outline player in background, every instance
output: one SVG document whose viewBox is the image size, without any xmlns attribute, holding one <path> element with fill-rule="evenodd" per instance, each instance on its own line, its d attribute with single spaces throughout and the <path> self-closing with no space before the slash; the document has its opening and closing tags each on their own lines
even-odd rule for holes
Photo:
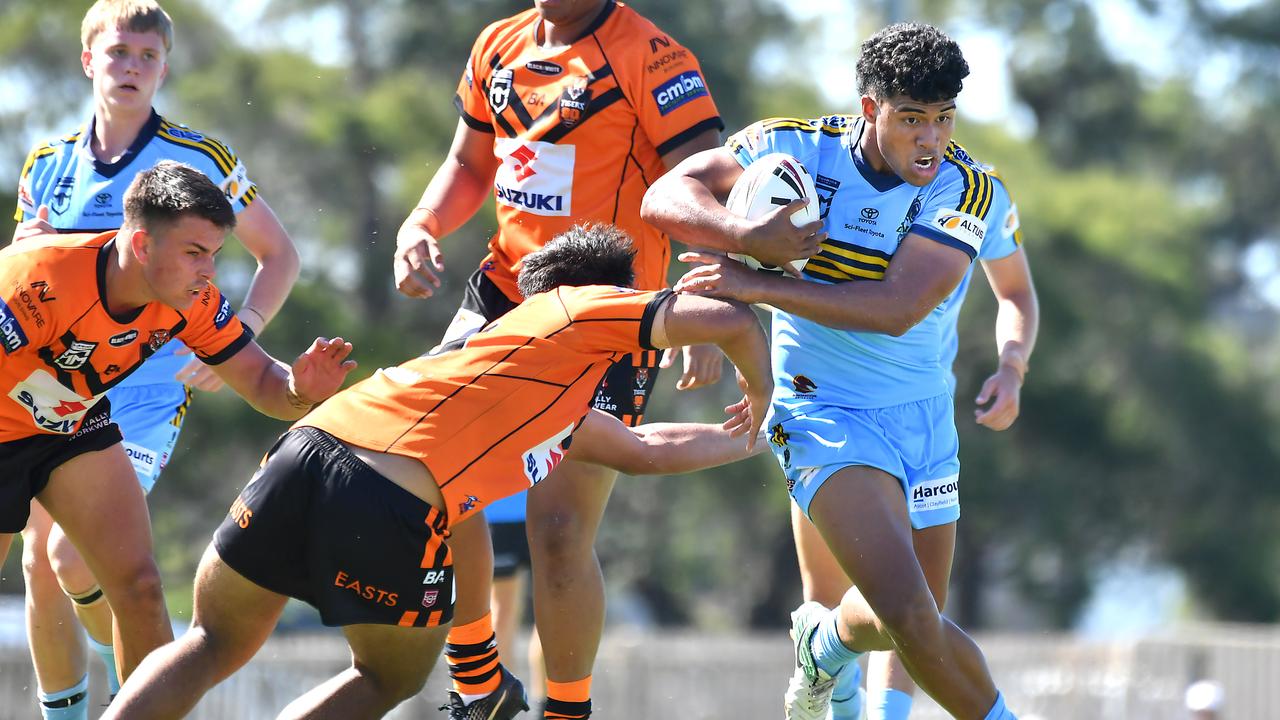
<svg viewBox="0 0 1280 720">
<path fill-rule="evenodd" d="M 527 301 L 469 338 L 377 373 L 325 402 L 282 437 L 235 503 L 203 558 L 196 583 L 193 625 L 179 640 L 150 655 L 108 710 L 106 718 L 171 718 L 186 715 L 204 692 L 248 661 L 269 636 L 289 595 L 313 603 L 326 624 L 342 626 L 352 649 L 352 667 L 292 702 L 282 717 L 377 718 L 420 690 L 441 651 L 454 610 L 451 588 L 465 558 L 452 556 L 450 528 L 480 514 L 490 502 L 546 481 L 553 467 L 573 456 L 630 473 L 675 473 L 746 457 L 754 443 L 771 390 L 767 341 L 752 309 L 738 303 L 656 291 L 631 291 L 633 249 L 625 234 L 609 226 L 574 228 L 526 258 L 518 283 Z M 723 426 L 694 424 L 647 424 L 631 428 L 591 405 L 596 386 L 611 365 L 631 353 L 695 343 L 717 343 L 739 369 L 744 398 L 725 410 L 732 416 Z M 471 718 L 493 718 L 466 711 L 455 696 L 454 713 Z M 496 694 L 516 692 L 519 687 L 502 682 Z"/>
<path fill-rule="evenodd" d="M 496 199 L 498 230 L 489 243 L 490 253 L 470 279 L 461 306 L 442 342 L 451 343 L 501 316 L 522 301 L 515 281 L 522 259 L 577 222 L 608 222 L 624 229 L 636 243 L 636 288 L 651 291 L 665 286 L 671 248 L 666 235 L 639 220 L 639 209 L 645 189 L 662 173 L 695 152 L 717 146 L 722 124 L 694 54 L 629 7 L 613 0 L 534 0 L 532 9 L 489 25 L 476 39 L 455 99 L 461 116 L 450 151 L 400 230 L 393 267 L 399 290 L 412 297 L 430 297 L 439 289 L 444 260 L 439 241 L 471 218 L 491 192 Z M 617 473 L 581 462 L 567 462 L 527 500 L 527 520 L 536 624 L 543 644 L 548 681 L 546 718 L 584 718 L 589 715 L 591 674 L 604 622 L 604 585 L 593 542 Z M 456 692 L 475 712 L 487 717 L 493 700 L 487 700 L 506 676 L 492 646 L 493 632 L 488 606 L 491 572 L 458 573 L 458 610 L 447 653 Z M 640 422 L 658 371 L 653 352 L 616 364 L 598 391 L 594 405 L 632 424 Z M 685 348 L 685 371 L 676 387 L 686 389 L 717 381 L 723 360 L 712 348 Z M 490 556 L 488 532 L 479 521 L 455 528 L 452 543 L 456 555 Z M 511 710 L 499 708 L 496 718 L 508 718 Z"/>
<path fill-rule="evenodd" d="M 707 263 L 686 273 L 675 289 L 773 305 L 774 395 L 768 434 L 794 500 L 812 521 L 854 584 L 834 611 L 809 601 L 792 614 L 792 634 L 803 683 L 789 687 L 784 703 L 788 718 L 825 718 L 836 679 L 864 651 L 896 649 L 914 680 L 953 716 L 967 720 L 1013 718 L 990 676 L 980 649 L 940 612 L 934 590 L 947 584 L 958 514 L 958 446 L 946 368 L 940 364 L 945 311 L 986 238 L 994 187 L 990 174 L 951 141 L 957 96 L 969 69 L 957 44 L 934 27 L 896 23 L 865 41 L 857 64 L 861 113 L 806 120 L 780 119 L 760 122 L 734 135 L 726 147 L 697 154 L 657 181 L 645 197 L 643 217 L 692 244 L 749 253 L 736 238 L 763 223 L 728 214 L 721 202 L 746 166 L 768 152 L 785 152 L 798 158 L 815 179 L 826 236 L 799 278 L 763 274 L 709 253 L 687 253 L 681 258 Z"/>
<path fill-rule="evenodd" d="M 237 214 L 236 235 L 259 263 L 238 315 L 258 335 L 281 307 L 298 273 L 299 258 L 291 241 L 231 148 L 215 139 L 164 118 L 153 110 L 153 98 L 166 76 L 174 32 L 169 16 L 153 0 L 99 0 L 87 11 L 82 24 L 82 66 L 93 87 L 94 113 L 83 127 L 63 137 L 38 144 L 29 155 L 20 176 L 14 241 L 49 232 L 99 232 L 120 227 L 123 216 L 122 196 L 135 175 L 163 159 L 179 160 L 199 169 L 223 190 Z M 98 583 L 76 550 L 37 503 L 23 537 L 28 629 L 43 715 L 50 720 L 86 718 L 87 675 L 78 616 L 88 631 L 89 642 L 106 666 L 110 694 L 118 688 L 111 638 L 111 615 Z M 125 436 L 125 447 L 145 492 L 149 492 L 173 452 L 194 388 L 213 392 L 223 383 L 208 367 L 172 343 L 162 347 L 143 368 L 112 389 L 113 418 Z"/>
<path fill-rule="evenodd" d="M 1006 430 L 1017 419 L 1020 408 L 1020 392 L 1027 365 L 1033 350 L 1039 322 L 1038 305 L 1027 257 L 1022 244 L 1019 215 L 1003 181 L 993 174 L 993 203 L 988 215 L 992 220 L 978 257 L 998 305 L 995 327 L 997 370 L 985 380 L 975 402 L 974 421 L 994 431 Z M 810 522 L 793 502 L 791 516 L 805 600 L 817 601 L 826 607 L 837 607 L 851 582 Z M 879 651 L 869 654 L 865 720 L 905 720 L 909 717 L 915 685 L 894 652 Z M 834 720 L 859 720 L 864 706 L 859 666 L 853 665 L 839 675 L 833 691 L 828 719 Z M 955 291 L 955 299 L 947 305 L 944 321 L 942 366 L 951 369 L 958 351 L 958 318 L 973 273 L 972 265 Z M 945 607 L 946 585 L 934 589 L 940 610 Z M 956 379 L 953 371 L 948 378 L 951 395 L 955 397 Z M 793 685 L 804 681 L 798 669 Z"/>
<path fill-rule="evenodd" d="M 340 339 L 319 339 L 290 366 L 272 359 L 258 345 L 214 284 L 214 258 L 237 219 L 223 191 L 198 170 L 166 160 L 138 174 L 125 192 L 122 229 L 99 234 L 54 234 L 31 237 L 0 250 L 0 394 L 0 466 L 6 468 L 0 486 L 0 559 L 26 523 L 32 499 L 37 499 L 80 551 L 114 611 L 116 663 L 125 678 L 148 652 L 173 638 L 152 553 L 150 527 L 144 495 L 112 418 L 108 393 L 168 342 L 180 340 L 261 413 L 294 420 L 337 389 L 355 363 L 346 359 L 352 347 Z"/>
<path fill-rule="evenodd" d="M 525 523 L 527 490 L 491 503 L 485 510 L 485 519 L 488 524 L 493 548 L 493 580 L 490 598 L 490 609 L 499 656 L 512 659 L 517 636 L 521 632 L 526 600 L 526 591 L 531 563 Z M 531 702 L 541 702 L 546 679 L 540 639 L 535 626 L 530 633 L 526 652 L 529 671 L 528 684 Z"/>
</svg>

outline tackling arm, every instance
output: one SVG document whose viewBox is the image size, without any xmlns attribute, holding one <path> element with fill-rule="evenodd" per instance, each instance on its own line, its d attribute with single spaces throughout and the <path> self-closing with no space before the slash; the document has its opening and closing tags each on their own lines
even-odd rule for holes
<svg viewBox="0 0 1280 720">
<path fill-rule="evenodd" d="M 764 451 L 766 444 L 757 442 L 754 449 L 747 449 L 741 441 L 716 424 L 690 423 L 645 423 L 630 429 L 615 417 L 598 410 L 592 410 L 575 433 L 569 456 L 574 460 L 607 466 L 629 475 L 679 474 L 730 463 Z"/>
</svg>

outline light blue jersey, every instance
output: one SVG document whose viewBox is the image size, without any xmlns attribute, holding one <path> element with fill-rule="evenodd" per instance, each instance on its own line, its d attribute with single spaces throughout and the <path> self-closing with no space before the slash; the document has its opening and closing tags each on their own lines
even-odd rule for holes
<svg viewBox="0 0 1280 720">
<path fill-rule="evenodd" d="M 964 251 L 972 261 L 981 252 L 990 222 L 996 183 L 988 172 L 955 143 L 950 144 L 935 179 L 923 187 L 914 187 L 895 175 L 878 174 L 862 157 L 858 144 L 864 130 L 863 119 L 847 115 L 834 115 L 810 120 L 774 119 L 758 122 L 732 136 L 727 145 L 743 167 L 762 155 L 779 151 L 796 157 L 814 177 L 827 239 L 803 270 L 806 280 L 825 283 L 881 280 L 903 237 L 911 232 Z M 942 362 L 943 337 L 949 309 L 958 297 L 953 294 L 902 336 L 834 329 L 782 311 L 774 312 L 772 334 L 773 362 L 775 370 L 775 412 L 810 402 L 853 408 L 885 408 L 949 393 L 949 367 Z"/>
<path fill-rule="evenodd" d="M 237 213 L 249 205 L 258 193 L 244 166 L 229 147 L 215 139 L 164 119 L 153 111 L 150 119 L 123 156 L 114 163 L 99 162 L 91 152 L 95 118 L 74 133 L 36 146 L 28 156 L 20 177 L 16 221 L 22 222 L 34 218 L 40 205 L 49 206 L 49 222 L 60 232 L 97 232 L 118 229 L 123 218 L 123 195 L 136 174 L 164 160 L 175 160 L 191 165 L 202 172 L 223 190 Z M 168 343 L 118 387 L 177 384 L 175 376 L 189 360 L 190 356 L 174 356 L 178 343 Z"/>
<path fill-rule="evenodd" d="M 991 209 L 988 216 L 992 221 L 978 258 L 984 261 L 998 260 L 1010 256 L 1019 249 L 1021 243 L 1020 222 L 1016 207 L 1003 181 L 993 174 L 994 181 L 994 195 Z M 974 273 L 974 265 L 971 264 L 944 310 L 941 363 L 948 371 L 948 382 L 953 396 L 957 381 L 952 368 L 958 352 L 958 325 L 959 315 Z"/>
</svg>

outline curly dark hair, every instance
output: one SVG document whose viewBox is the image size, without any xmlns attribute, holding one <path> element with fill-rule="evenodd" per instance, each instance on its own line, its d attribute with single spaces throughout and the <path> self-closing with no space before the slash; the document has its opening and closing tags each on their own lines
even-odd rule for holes
<svg viewBox="0 0 1280 720">
<path fill-rule="evenodd" d="M 962 88 L 962 81 L 969 73 L 969 68 L 957 43 L 932 25 L 914 23 L 897 23 L 880 30 L 861 45 L 861 55 L 856 66 L 859 92 L 879 100 L 902 95 L 923 103 L 932 103 L 956 98 Z"/>
<path fill-rule="evenodd" d="M 522 296 L 529 297 L 562 286 L 610 285 L 630 288 L 634 281 L 633 261 L 635 254 L 631 239 L 623 230 L 608 224 L 584 225 L 575 226 L 555 237 L 542 248 L 524 258 L 517 282 Z"/>
<path fill-rule="evenodd" d="M 192 215 L 205 219 L 218 227 L 229 231 L 236 226 L 236 216 L 223 191 L 206 176 L 192 166 L 166 159 L 139 173 L 129 185 L 124 196 L 124 224 L 129 227 L 146 229 L 153 232 L 160 227 L 175 222 L 184 215 Z"/>
</svg>

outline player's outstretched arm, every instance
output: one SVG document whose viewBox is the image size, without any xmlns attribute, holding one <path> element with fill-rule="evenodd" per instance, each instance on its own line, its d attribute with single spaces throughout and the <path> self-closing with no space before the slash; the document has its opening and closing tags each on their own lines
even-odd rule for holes
<svg viewBox="0 0 1280 720">
<path fill-rule="evenodd" d="M 665 348 L 674 345 L 717 344 L 738 370 L 746 404 L 739 414 L 741 419 L 730 428 L 731 436 L 747 435 L 747 447 L 752 448 L 768 408 L 773 388 L 768 341 L 755 313 L 750 307 L 737 302 L 677 294 L 667 301 L 656 315 L 651 332 L 651 346 Z"/>
<path fill-rule="evenodd" d="M 575 433 L 567 456 L 572 459 L 605 466 L 630 475 L 679 474 L 730 463 L 764 451 L 766 444 L 758 441 L 753 449 L 747 449 L 743 441 L 720 425 L 708 423 L 645 423 L 631 429 L 614 416 L 593 409 Z"/>
<path fill-rule="evenodd" d="M 1020 249 L 1007 257 L 983 262 L 984 271 L 998 303 L 995 331 L 998 359 L 997 369 L 984 383 L 976 400 L 975 419 L 980 424 L 997 431 L 1006 429 L 1012 425 L 1020 413 L 1020 394 L 1038 332 L 1039 318 L 1038 302 L 1025 250 Z"/>
<path fill-rule="evenodd" d="M 798 257 L 808 257 L 814 254 L 825 235 L 821 233 L 822 224 L 820 220 L 796 228 L 790 216 L 803 205 L 803 201 L 796 201 L 756 220 L 749 220 L 729 212 L 723 203 L 743 169 L 727 148 L 722 147 L 693 154 L 661 177 L 646 191 L 641 210 L 641 218 L 690 246 L 750 255 L 764 262 L 781 265 Z"/>
<path fill-rule="evenodd" d="M 340 338 L 317 338 L 310 347 L 297 358 L 291 366 L 274 359 L 253 341 L 229 359 L 215 366 L 215 372 L 238 394 L 263 414 L 280 419 L 293 420 L 301 417 L 315 405 L 332 395 L 340 388 L 348 373 L 356 367 L 356 361 L 347 359 L 353 346 Z"/>
<path fill-rule="evenodd" d="M 438 274 L 444 270 L 444 259 L 438 243 L 439 239 L 455 230 L 473 216 L 488 196 L 500 161 L 493 154 L 494 135 L 470 127 L 459 119 L 452 145 L 446 158 L 430 181 L 417 205 L 401 226 L 397 236 L 397 245 L 393 261 L 394 279 L 400 292 L 410 297 L 429 298 L 440 285 Z"/>
</svg>

